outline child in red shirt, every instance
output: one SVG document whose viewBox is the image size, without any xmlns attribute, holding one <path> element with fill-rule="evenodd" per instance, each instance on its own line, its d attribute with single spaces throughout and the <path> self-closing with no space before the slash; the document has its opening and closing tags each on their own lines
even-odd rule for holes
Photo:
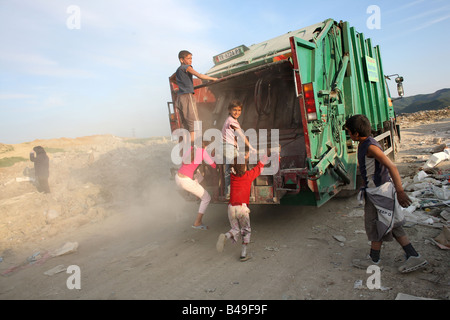
<svg viewBox="0 0 450 320">
<path fill-rule="evenodd" d="M 228 215 L 231 227 L 231 228 L 226 234 L 220 234 L 217 242 L 216 247 L 219 252 L 222 252 L 226 239 L 230 239 L 234 243 L 236 243 L 240 234 L 242 238 L 242 249 L 240 259 L 241 261 L 245 261 L 249 259 L 247 256 L 247 246 L 250 241 L 251 232 L 250 219 L 249 215 L 250 211 L 248 207 L 249 203 L 251 187 L 252 182 L 261 174 L 261 170 L 267 162 L 268 158 L 267 156 L 263 156 L 256 166 L 253 169 L 246 171 L 246 164 L 237 164 L 237 158 L 235 158 L 232 167 L 230 195 L 230 200 L 228 206 Z"/>
</svg>

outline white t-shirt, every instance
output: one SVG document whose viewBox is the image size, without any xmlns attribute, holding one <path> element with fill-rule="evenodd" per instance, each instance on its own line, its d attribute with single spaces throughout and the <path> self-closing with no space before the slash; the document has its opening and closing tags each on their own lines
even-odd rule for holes
<svg viewBox="0 0 450 320">
<path fill-rule="evenodd" d="M 235 140 L 235 135 L 233 127 L 237 130 L 241 129 L 239 122 L 234 118 L 230 115 L 229 115 L 224 124 L 222 130 L 222 137 L 224 142 L 233 145 L 237 145 L 236 141 Z"/>
</svg>

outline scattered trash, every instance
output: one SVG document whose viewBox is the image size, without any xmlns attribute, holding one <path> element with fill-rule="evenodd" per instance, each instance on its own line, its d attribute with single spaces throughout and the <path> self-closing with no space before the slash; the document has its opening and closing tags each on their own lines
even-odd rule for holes
<svg viewBox="0 0 450 320">
<path fill-rule="evenodd" d="M 418 225 L 429 226 L 439 228 L 440 228 L 445 225 L 439 221 L 441 220 L 437 217 L 431 216 L 427 212 L 420 210 L 416 210 L 418 211 L 411 212 L 407 214 L 405 214 L 405 220 L 411 224 L 409 225 L 420 224 Z"/>
<path fill-rule="evenodd" d="M 66 242 L 62 247 L 58 249 L 51 253 L 51 257 L 52 255 L 54 257 L 63 255 L 74 252 L 76 251 L 78 247 L 78 243 L 76 242 Z"/>
<path fill-rule="evenodd" d="M 265 247 L 265 250 L 270 251 L 279 251 L 279 248 L 275 247 Z"/>
<path fill-rule="evenodd" d="M 333 235 L 333 238 L 336 240 L 340 242 L 345 242 L 346 240 L 347 239 L 343 236 L 337 235 Z"/>
<path fill-rule="evenodd" d="M 446 220 L 447 221 L 449 221 L 450 219 L 450 212 L 446 210 L 443 210 L 440 214 L 440 216 Z"/>
<path fill-rule="evenodd" d="M 355 289 L 364 289 L 365 287 L 363 285 L 363 280 L 356 280 L 353 287 Z"/>
<path fill-rule="evenodd" d="M 444 151 L 447 147 L 448 146 L 444 143 L 440 143 L 442 142 L 442 138 L 435 138 L 435 140 L 433 141 L 435 144 L 439 144 L 431 150 L 431 153 L 438 153 Z"/>
<path fill-rule="evenodd" d="M 424 180 L 424 178 L 428 177 L 428 176 L 425 171 L 422 170 L 420 171 L 415 175 L 413 179 L 414 179 L 414 182 L 418 182 Z"/>
<path fill-rule="evenodd" d="M 387 287 L 381 286 L 380 289 L 382 291 L 387 291 L 392 290 L 392 287 Z"/>
<path fill-rule="evenodd" d="M 343 247 L 345 246 L 345 243 L 344 243 L 346 240 L 346 238 L 342 236 L 338 235 L 333 235 L 333 238 L 338 241 L 340 246 Z"/>
<path fill-rule="evenodd" d="M 436 300 L 434 299 L 427 298 L 415 296 L 403 293 L 398 293 L 395 299 L 396 300 Z"/>
<path fill-rule="evenodd" d="M 426 240 L 425 241 L 426 244 L 428 240 L 430 240 L 428 241 L 435 245 L 441 249 L 446 250 L 450 250 L 450 247 L 445 246 L 441 244 L 435 240 L 430 238 L 431 239 L 428 239 Z"/>
<path fill-rule="evenodd" d="M 443 206 L 449 206 L 450 204 L 450 200 L 444 200 L 444 201 L 436 199 L 425 199 L 425 200 L 421 206 L 421 208 L 427 208 Z"/>
<path fill-rule="evenodd" d="M 436 153 L 433 154 L 426 163 L 425 162 L 424 168 L 432 168 L 434 167 L 442 161 L 449 160 L 450 158 L 450 149 L 448 148 L 447 147 L 444 151 Z"/>
<path fill-rule="evenodd" d="M 438 246 L 442 249 L 450 249 L 450 229 L 448 226 L 444 226 L 442 229 L 442 231 L 434 240 L 440 244 L 440 246 Z"/>
<path fill-rule="evenodd" d="M 353 288 L 356 289 L 360 290 L 362 289 L 366 289 L 373 290 L 371 289 L 370 289 L 366 286 L 363 284 L 363 280 L 355 280 Z M 376 290 L 387 291 L 392 290 L 392 288 L 390 287 L 379 286 L 381 287 L 375 289 L 378 289 Z"/>
<path fill-rule="evenodd" d="M 8 276 L 15 272 L 29 267 L 35 265 L 40 265 L 47 261 L 52 256 L 47 252 L 42 253 L 39 251 L 32 254 L 32 255 L 28 257 L 20 264 L 9 268 L 0 273 L 3 276 Z"/>
<path fill-rule="evenodd" d="M 433 192 L 438 199 L 445 200 L 449 200 L 450 198 L 450 190 L 447 185 L 440 187 L 438 187 L 434 185 L 432 187 Z"/>
<path fill-rule="evenodd" d="M 417 208 L 417 206 L 413 204 L 406 208 L 403 208 L 403 213 L 405 216 L 409 214 L 410 216 Z"/>
<path fill-rule="evenodd" d="M 66 271 L 67 268 L 63 265 L 59 265 L 43 273 L 46 275 L 51 276 L 52 276 L 56 274 L 61 272 Z"/>
<path fill-rule="evenodd" d="M 40 252 L 38 252 L 40 251 L 36 252 L 30 256 L 29 257 L 28 256 L 26 260 L 31 263 L 32 263 L 40 259 L 41 258 L 40 256 Z"/>
<path fill-rule="evenodd" d="M 16 177 L 16 182 L 34 182 L 35 180 L 34 178 L 30 177 Z"/>
<path fill-rule="evenodd" d="M 439 207 L 450 207 L 450 185 L 448 179 L 448 169 L 443 170 L 439 169 L 426 169 L 431 162 L 429 162 L 425 169 L 418 172 L 413 178 L 409 177 L 404 178 L 404 188 L 412 202 L 410 206 L 402 209 L 405 216 L 406 226 L 410 227 L 416 224 L 441 229 L 449 224 L 450 213 L 444 209 L 440 214 L 438 213 Z M 447 148 L 442 152 L 446 154 L 445 160 L 450 159 L 449 148 Z"/>
</svg>

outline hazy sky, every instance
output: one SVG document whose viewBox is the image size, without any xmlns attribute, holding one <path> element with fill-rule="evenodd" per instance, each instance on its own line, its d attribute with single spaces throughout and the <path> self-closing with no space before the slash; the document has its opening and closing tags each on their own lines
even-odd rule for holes
<svg viewBox="0 0 450 320">
<path fill-rule="evenodd" d="M 405 96 L 428 93 L 444 88 L 450 88 L 450 2 L 446 0 L 387 1 L 383 0 L 329 0 L 240 1 L 190 0 L 89 0 L 0 0 L 0 143 L 18 143 L 42 139 L 66 137 L 72 138 L 97 134 L 111 134 L 124 137 L 168 136 L 170 132 L 168 119 L 167 102 L 170 98 L 168 78 L 179 65 L 177 55 L 180 50 L 187 49 L 193 53 L 193 67 L 203 74 L 213 66 L 212 56 L 242 44 L 249 46 L 330 18 L 347 21 L 367 38 L 380 45 L 385 74 L 400 74 L 404 77 Z M 375 11 L 370 10 L 372 4 L 379 8 L 379 19 L 373 20 Z"/>
</svg>

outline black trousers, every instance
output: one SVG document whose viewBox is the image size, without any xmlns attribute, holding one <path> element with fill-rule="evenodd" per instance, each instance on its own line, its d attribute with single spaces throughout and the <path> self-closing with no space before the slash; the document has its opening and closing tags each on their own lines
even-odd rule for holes
<svg viewBox="0 0 450 320">
<path fill-rule="evenodd" d="M 48 182 L 48 177 L 37 177 L 38 185 L 37 184 L 37 189 L 39 192 L 50 193 L 50 190 Z"/>
</svg>

